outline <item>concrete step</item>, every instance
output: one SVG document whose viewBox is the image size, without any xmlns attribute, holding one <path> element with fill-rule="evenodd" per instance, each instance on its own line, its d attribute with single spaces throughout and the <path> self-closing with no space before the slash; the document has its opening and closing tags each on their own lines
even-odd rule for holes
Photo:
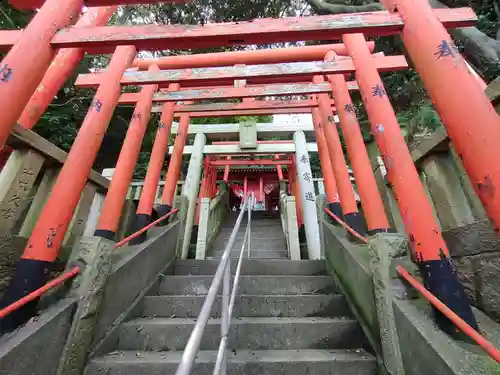
<svg viewBox="0 0 500 375">
<path fill-rule="evenodd" d="M 286 246 L 286 242 L 285 238 L 274 239 L 270 239 L 264 238 L 255 234 L 252 234 L 251 243 L 251 249 L 264 250 L 283 250 Z M 213 251 L 224 250 L 227 245 L 228 240 L 223 238 L 217 238 L 214 242 L 212 246 Z M 242 238 L 240 239 L 236 239 L 233 244 L 233 249 L 240 249 L 243 244 L 244 239 Z"/>
<path fill-rule="evenodd" d="M 268 228 L 266 227 L 280 228 L 282 231 L 282 226 L 280 221 L 278 220 L 252 220 L 251 223 L 251 227 L 254 228 Z M 221 229 L 222 230 L 231 230 L 235 227 L 236 221 L 232 221 L 234 222 L 226 222 L 222 224 Z M 247 223 L 248 223 L 247 220 L 243 220 L 240 225 L 240 230 L 241 230 L 246 227 Z"/>
<path fill-rule="evenodd" d="M 308 317 L 312 316 L 323 317 L 344 317 L 350 315 L 350 310 L 343 296 L 339 294 L 329 295 L 240 295 L 236 297 L 233 317 Z M 205 300 L 205 296 L 148 296 L 143 300 L 142 317 L 148 317 L 197 318 Z M 213 307 L 211 317 L 217 318 L 221 317 L 221 298 L 219 297 Z"/>
<path fill-rule="evenodd" d="M 325 267 L 323 261 L 299 260 L 244 260 L 241 269 L 242 275 L 321 275 L 325 274 Z M 173 271 L 176 275 L 214 275 L 220 260 L 178 260 L 175 264 Z M 232 267 L 233 275 L 235 272 L 236 267 Z"/>
<path fill-rule="evenodd" d="M 330 294 L 338 292 L 338 290 L 330 276 L 287 276 L 275 275 L 271 276 L 265 275 L 241 276 L 238 289 L 239 295 L 249 294 L 254 295 L 258 294 L 277 295 L 323 294 Z M 206 295 L 214 277 L 212 276 L 182 276 L 171 275 L 163 277 L 159 289 L 159 294 L 174 295 Z"/>
<path fill-rule="evenodd" d="M 265 351 L 243 350 L 229 351 L 227 374 L 232 375 L 371 375 L 376 374 L 376 362 L 373 356 L 361 349 L 353 350 L 275 350 Z M 91 360 L 86 370 L 85 375 L 128 375 L 132 374 L 151 375 L 157 375 L 174 374 L 182 356 L 182 352 L 152 352 L 119 351 Z M 200 351 L 197 356 L 197 360 L 191 374 L 199 375 L 212 375 L 214 363 L 217 356 L 216 351 Z"/>
<path fill-rule="evenodd" d="M 255 230 L 251 232 L 253 240 L 255 236 L 262 234 L 264 235 L 264 238 L 273 240 L 284 239 L 284 235 L 282 231 L 281 226 L 278 230 L 273 228 L 268 231 L 267 230 L 265 234 L 260 231 L 255 231 Z M 230 238 L 232 231 L 220 231 L 217 236 L 217 239 L 223 239 L 227 240 Z M 237 234 L 236 236 L 236 240 L 240 240 L 244 238 L 245 236 L 245 231 L 240 230 Z"/>
<path fill-rule="evenodd" d="M 315 317 L 293 318 L 237 318 L 232 320 L 227 346 L 231 349 L 251 349 L 256 350 L 279 349 L 348 349 L 362 347 L 364 341 L 362 332 L 357 322 L 348 318 L 329 318 Z M 197 319 L 165 318 L 140 318 L 122 324 L 119 328 L 118 350 L 127 350 L 175 351 L 184 349 L 195 325 Z M 217 350 L 220 340 L 220 319 L 209 319 L 201 343 L 200 350 Z"/>
<path fill-rule="evenodd" d="M 284 250 L 253 250 L 252 248 L 250 255 L 250 259 L 289 259 L 288 251 Z M 218 250 L 211 252 L 209 258 L 219 259 L 222 257 L 223 251 L 221 250 Z M 231 251 L 231 258 L 239 258 L 241 249 Z M 247 251 L 245 248 L 244 258 L 248 258 Z"/>
</svg>

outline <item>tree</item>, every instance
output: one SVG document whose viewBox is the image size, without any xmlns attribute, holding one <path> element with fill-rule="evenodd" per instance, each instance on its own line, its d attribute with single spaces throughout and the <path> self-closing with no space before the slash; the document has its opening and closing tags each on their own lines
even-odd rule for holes
<svg viewBox="0 0 500 375">
<path fill-rule="evenodd" d="M 484 1 L 474 0 L 428 0 L 433 8 L 441 8 L 463 6 L 471 6 L 478 14 L 479 18 L 478 27 L 457 28 L 450 31 L 457 44 L 462 50 L 463 55 L 476 70 L 488 81 L 490 81 L 500 74 L 500 23 L 499 19 L 500 13 L 500 4 L 499 0 L 488 0 Z M 374 11 L 383 9 L 382 5 L 374 0 L 306 0 L 317 13 L 322 14 L 336 14 Z"/>
</svg>

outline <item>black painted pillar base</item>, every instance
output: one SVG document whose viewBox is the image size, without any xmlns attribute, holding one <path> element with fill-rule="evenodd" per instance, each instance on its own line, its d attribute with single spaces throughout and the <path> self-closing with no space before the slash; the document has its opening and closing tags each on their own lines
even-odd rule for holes
<svg viewBox="0 0 500 375">
<path fill-rule="evenodd" d="M 97 229 L 94 232 L 94 236 L 98 236 L 112 241 L 115 241 L 115 232 L 109 230 Z"/>
<path fill-rule="evenodd" d="M 341 206 L 339 202 L 333 202 L 327 204 L 327 208 L 334 214 L 339 218 L 341 219 L 343 218 Z M 340 226 L 339 222 L 329 215 L 328 216 L 328 217 L 332 223 L 333 224 L 338 226 L 339 224 Z"/>
<path fill-rule="evenodd" d="M 439 260 L 425 261 L 419 262 L 418 265 L 426 288 L 474 329 L 478 330 L 478 326 L 471 309 L 469 301 L 462 285 L 458 279 L 454 268 L 449 258 L 445 257 Z M 442 313 L 433 308 L 436 324 L 445 332 L 454 336 L 463 336 L 460 330 L 447 318 Z"/>
<path fill-rule="evenodd" d="M 298 228 L 299 242 L 300 243 L 306 243 L 307 239 L 306 241 L 305 227 L 306 226 L 302 225 Z"/>
<path fill-rule="evenodd" d="M 17 263 L 16 268 L 8 286 L 0 302 L 0 308 L 4 308 L 17 301 L 31 292 L 41 287 L 47 282 L 52 266 L 52 262 L 29 259 L 20 259 Z M 0 320 L 0 333 L 2 334 L 10 332 L 16 329 L 30 320 L 37 313 L 37 306 L 39 298 L 37 298 L 17 310 L 12 312 Z"/>
<path fill-rule="evenodd" d="M 166 215 L 172 210 L 172 206 L 165 204 L 161 204 L 163 205 L 159 205 L 156 210 L 157 210 L 158 216 L 159 218 L 164 216 L 165 215 Z M 169 218 L 168 218 L 157 224 L 158 227 L 164 226 L 168 224 Z"/>
<path fill-rule="evenodd" d="M 366 233 L 363 223 L 363 219 L 362 215 L 358 212 L 351 212 L 353 213 L 348 213 L 344 215 L 344 219 L 345 223 L 351 227 L 352 229 L 358 233 L 363 236 L 367 234 Z"/>
<path fill-rule="evenodd" d="M 372 229 L 367 231 L 367 235 L 370 236 L 374 235 L 378 233 L 395 233 L 395 231 L 390 228 L 378 228 L 376 229 Z"/>
<path fill-rule="evenodd" d="M 191 245 L 195 245 L 197 244 L 198 236 L 199 226 L 195 224 L 194 223 L 192 228 L 190 242 Z"/>
<path fill-rule="evenodd" d="M 151 215 L 145 214 L 136 214 L 133 222 L 131 228 L 131 234 L 135 233 L 146 226 L 151 223 Z M 143 243 L 147 238 L 147 231 L 143 232 L 143 233 L 129 241 L 129 245 L 137 245 Z"/>
<path fill-rule="evenodd" d="M 362 236 L 366 236 L 366 232 L 364 224 L 362 215 L 358 212 L 351 212 L 353 213 L 348 213 L 344 215 L 344 220 L 346 224 L 350 227 L 356 232 Z M 351 241 L 355 242 L 359 241 L 359 239 L 348 232 L 349 238 Z"/>
</svg>

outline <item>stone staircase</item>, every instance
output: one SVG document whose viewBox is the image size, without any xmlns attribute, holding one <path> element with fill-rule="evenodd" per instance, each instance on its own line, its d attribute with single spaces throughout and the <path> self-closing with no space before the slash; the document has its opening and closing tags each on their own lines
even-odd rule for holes
<svg viewBox="0 0 500 375">
<path fill-rule="evenodd" d="M 242 266 L 242 274 L 229 336 L 228 375 L 372 375 L 376 373 L 376 362 L 374 357 L 363 349 L 366 342 L 362 330 L 356 321 L 352 318 L 347 304 L 330 277 L 326 275 L 323 261 L 259 260 L 245 260 Z M 182 355 L 183 350 L 191 333 L 218 264 L 217 260 L 182 260 L 175 263 L 170 275 L 164 275 L 143 300 L 136 317 L 119 325 L 114 350 L 105 356 L 90 358 L 85 375 L 157 375 L 174 374 Z M 213 307 L 192 375 L 211 375 L 220 338 L 220 298 Z"/>
<path fill-rule="evenodd" d="M 286 241 L 278 212 L 252 212 L 251 225 L 251 251 L 250 258 L 257 259 L 288 259 L 289 255 L 286 249 Z M 239 212 L 231 212 L 225 222 L 223 223 L 219 233 L 214 241 L 210 255 L 213 259 L 220 259 L 234 227 L 238 216 Z M 236 237 L 232 252 L 232 257 L 239 257 L 240 252 L 247 224 L 247 215 L 245 214 Z"/>
</svg>

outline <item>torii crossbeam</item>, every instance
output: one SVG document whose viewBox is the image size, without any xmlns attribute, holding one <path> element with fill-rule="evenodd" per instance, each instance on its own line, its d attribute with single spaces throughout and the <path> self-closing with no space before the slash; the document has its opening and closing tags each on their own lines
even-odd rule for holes
<svg viewBox="0 0 500 375">
<path fill-rule="evenodd" d="M 168 92 L 169 91 L 163 91 L 155 93 L 153 97 L 154 102 L 200 101 L 202 100 L 246 98 L 274 96 L 304 95 L 308 94 L 331 93 L 331 86 L 327 83 L 318 84 L 308 83 L 302 83 L 300 84 L 294 84 L 272 85 L 249 87 L 230 87 L 208 88 L 201 88 L 181 90 Z M 120 97 L 119 104 L 133 104 L 137 102 L 139 93 L 123 93 Z M 356 82 L 347 82 L 349 90 L 358 90 L 358 86 Z"/>
</svg>

